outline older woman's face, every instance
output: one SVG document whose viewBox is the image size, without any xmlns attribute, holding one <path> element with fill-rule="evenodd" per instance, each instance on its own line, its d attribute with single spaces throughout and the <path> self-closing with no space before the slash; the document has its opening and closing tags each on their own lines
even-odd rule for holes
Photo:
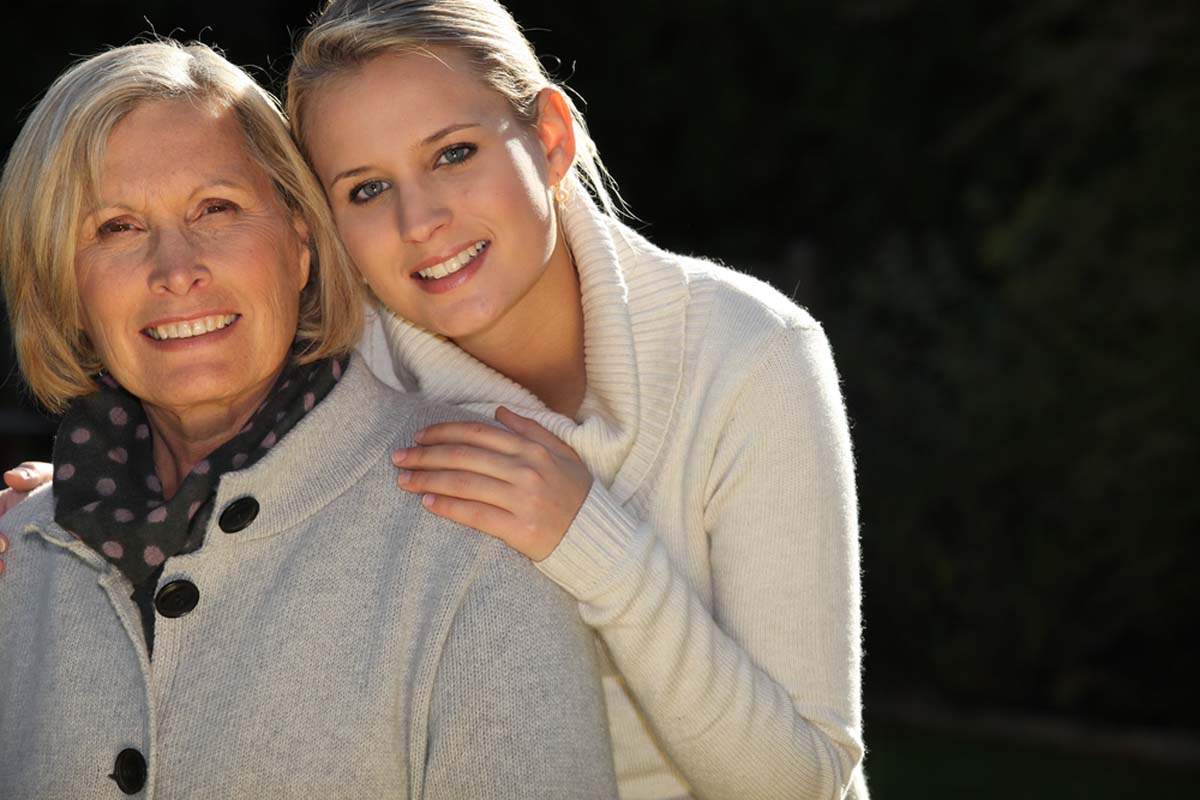
<svg viewBox="0 0 1200 800">
<path fill-rule="evenodd" d="M 309 254 L 302 237 L 307 234 L 280 202 L 267 175 L 253 162 L 233 113 L 182 98 L 142 102 L 114 127 L 105 151 L 100 209 L 81 220 L 75 266 L 85 329 L 103 364 L 123 386 L 148 405 L 177 413 L 212 404 L 234 405 L 254 401 L 268 390 L 286 358 L 297 327 L 300 292 L 308 278 Z"/>
</svg>

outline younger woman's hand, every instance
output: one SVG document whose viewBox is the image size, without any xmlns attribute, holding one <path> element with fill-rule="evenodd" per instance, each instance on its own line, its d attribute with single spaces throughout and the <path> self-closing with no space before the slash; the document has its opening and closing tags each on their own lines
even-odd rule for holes
<svg viewBox="0 0 1200 800">
<path fill-rule="evenodd" d="M 8 487 L 0 492 L 0 517 L 23 500 L 29 492 L 53 478 L 52 465 L 41 462 L 25 462 L 4 473 L 4 480 Z M 10 542 L 0 531 L 0 555 L 7 551 Z M 4 561 L 0 558 L 0 575 L 4 569 Z"/>
<path fill-rule="evenodd" d="M 494 415 L 508 430 L 481 423 L 458 422 L 434 425 L 415 434 L 416 446 L 394 452 L 393 463 L 401 469 L 397 484 L 406 491 L 424 494 L 423 503 L 434 514 L 493 535 L 534 561 L 545 559 L 559 544 L 590 491 L 592 476 L 575 451 L 538 423 L 502 407 Z"/>
</svg>

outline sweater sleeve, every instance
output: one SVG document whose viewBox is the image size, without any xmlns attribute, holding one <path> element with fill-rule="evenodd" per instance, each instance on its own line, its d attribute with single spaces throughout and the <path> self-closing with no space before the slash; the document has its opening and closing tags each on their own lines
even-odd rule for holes
<svg viewBox="0 0 1200 800">
<path fill-rule="evenodd" d="M 485 545 L 494 549 L 461 603 L 446 641 L 431 700 L 429 737 L 423 795 L 427 799 L 564 797 L 599 800 L 616 797 L 615 778 L 593 638 L 581 622 L 575 602 L 540 574 L 525 558 L 496 542 Z"/>
<path fill-rule="evenodd" d="M 761 351 L 732 402 L 712 410 L 723 417 L 716 443 L 688 455 L 709 460 L 701 519 L 710 557 L 712 608 L 707 607 L 676 567 L 652 527 L 629 514 L 600 486 L 595 486 L 563 544 L 539 566 L 579 600 L 584 620 L 597 630 L 662 747 L 699 798 L 867 798 L 861 770 L 860 632 L 857 511 L 848 425 L 828 344 L 819 326 L 783 329 Z"/>
</svg>

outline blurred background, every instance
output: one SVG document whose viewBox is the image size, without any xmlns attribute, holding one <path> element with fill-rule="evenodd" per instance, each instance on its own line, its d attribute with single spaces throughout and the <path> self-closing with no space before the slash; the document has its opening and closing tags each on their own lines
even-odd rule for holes
<svg viewBox="0 0 1200 800">
<path fill-rule="evenodd" d="M 1194 487 L 1200 436 L 1196 399 L 1200 341 L 1200 8 L 1193 0 L 1043 0 L 1034 4 L 958 0 L 689 0 L 586 3 L 514 0 L 508 3 L 555 74 L 578 92 L 601 151 L 647 235 L 668 248 L 709 256 L 768 280 L 823 321 L 834 346 L 853 427 L 860 484 L 865 599 L 867 772 L 876 798 L 991 798 L 1195 796 L 1200 787 L 1200 617 L 1196 597 L 1200 496 Z M 1 35 L 0 148 L 6 151 L 41 90 L 73 59 L 149 31 L 216 44 L 274 89 L 281 86 L 292 40 L 319 0 L 60 2 L 8 11 Z M 0 343 L 0 464 L 49 455 L 52 424 L 24 398 L 4 324 Z"/>
</svg>

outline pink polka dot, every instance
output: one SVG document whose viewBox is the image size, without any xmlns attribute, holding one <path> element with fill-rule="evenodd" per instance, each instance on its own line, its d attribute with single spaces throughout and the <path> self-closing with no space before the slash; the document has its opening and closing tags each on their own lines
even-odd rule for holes
<svg viewBox="0 0 1200 800">
<path fill-rule="evenodd" d="M 291 379 L 287 379 L 280 387 L 280 391 L 284 391 L 288 389 L 291 384 Z"/>
<path fill-rule="evenodd" d="M 113 516 L 116 521 L 122 523 L 127 523 L 133 520 L 135 515 L 129 509 L 119 508 L 114 511 Z"/>
<path fill-rule="evenodd" d="M 128 414 L 124 409 L 119 406 L 116 406 L 111 409 L 109 413 L 109 418 L 113 425 L 120 426 L 124 426 L 129 420 Z"/>
<path fill-rule="evenodd" d="M 189 521 L 193 518 L 199 509 L 201 505 L 201 501 L 195 501 L 189 505 L 188 516 Z"/>
<path fill-rule="evenodd" d="M 150 433 L 148 425 L 144 424 L 139 424 L 135 430 L 135 438 L 139 440 L 144 440 L 149 437 Z"/>
<path fill-rule="evenodd" d="M 165 506 L 161 506 L 156 508 L 147 515 L 148 522 L 155 523 L 161 523 L 167 518 L 167 509 Z"/>
<path fill-rule="evenodd" d="M 305 394 L 303 400 L 305 411 L 311 411 L 315 404 L 315 397 L 314 393 L 310 392 Z"/>
<path fill-rule="evenodd" d="M 277 439 L 275 432 L 271 432 L 261 441 L 260 446 L 265 449 L 269 449 L 276 443 Z"/>
<path fill-rule="evenodd" d="M 98 501 L 94 501 L 86 504 L 82 507 L 83 511 L 90 513 L 95 511 L 101 503 Z"/>
<path fill-rule="evenodd" d="M 75 465 L 68 463 L 59 466 L 55 472 L 55 477 L 64 480 L 70 480 L 74 475 L 76 471 Z"/>
<path fill-rule="evenodd" d="M 73 430 L 70 436 L 72 442 L 76 444 L 83 444 L 90 440 L 91 433 L 85 428 L 80 427 Z"/>
<path fill-rule="evenodd" d="M 128 460 L 128 453 L 126 449 L 122 447 L 113 447 L 108 453 L 108 457 L 113 461 L 120 464 L 125 464 Z"/>
<path fill-rule="evenodd" d="M 342 375 L 342 370 L 339 362 L 335 360 L 332 365 L 332 374 L 335 381 L 339 381 Z"/>
<path fill-rule="evenodd" d="M 239 469 L 246 463 L 248 456 L 244 453 L 236 453 L 233 457 L 231 462 L 234 469 Z"/>
<path fill-rule="evenodd" d="M 162 486 L 160 480 L 154 473 L 146 477 L 145 484 L 148 489 L 155 492 L 162 492 Z"/>
<path fill-rule="evenodd" d="M 146 564 L 153 567 L 161 564 L 165 560 L 165 556 L 162 550 L 154 544 L 146 547 L 143 554 L 143 558 Z"/>
<path fill-rule="evenodd" d="M 253 423 L 249 422 L 241 429 L 240 434 L 246 434 L 252 429 Z"/>
<path fill-rule="evenodd" d="M 116 382 L 110 375 L 105 375 L 101 378 L 101 382 L 111 389 L 114 389 L 118 388 L 118 384 Z"/>
<path fill-rule="evenodd" d="M 123 555 L 123 547 L 118 541 L 110 540 L 103 543 L 101 547 L 103 553 L 108 557 L 112 559 L 120 559 Z"/>
<path fill-rule="evenodd" d="M 102 478 L 96 482 L 96 492 L 102 496 L 111 496 L 115 491 L 116 486 L 114 480 L 110 478 Z"/>
<path fill-rule="evenodd" d="M 206 475 L 210 470 L 211 466 L 209 461 L 206 459 L 197 463 L 193 468 L 192 472 L 199 475 Z"/>
</svg>

